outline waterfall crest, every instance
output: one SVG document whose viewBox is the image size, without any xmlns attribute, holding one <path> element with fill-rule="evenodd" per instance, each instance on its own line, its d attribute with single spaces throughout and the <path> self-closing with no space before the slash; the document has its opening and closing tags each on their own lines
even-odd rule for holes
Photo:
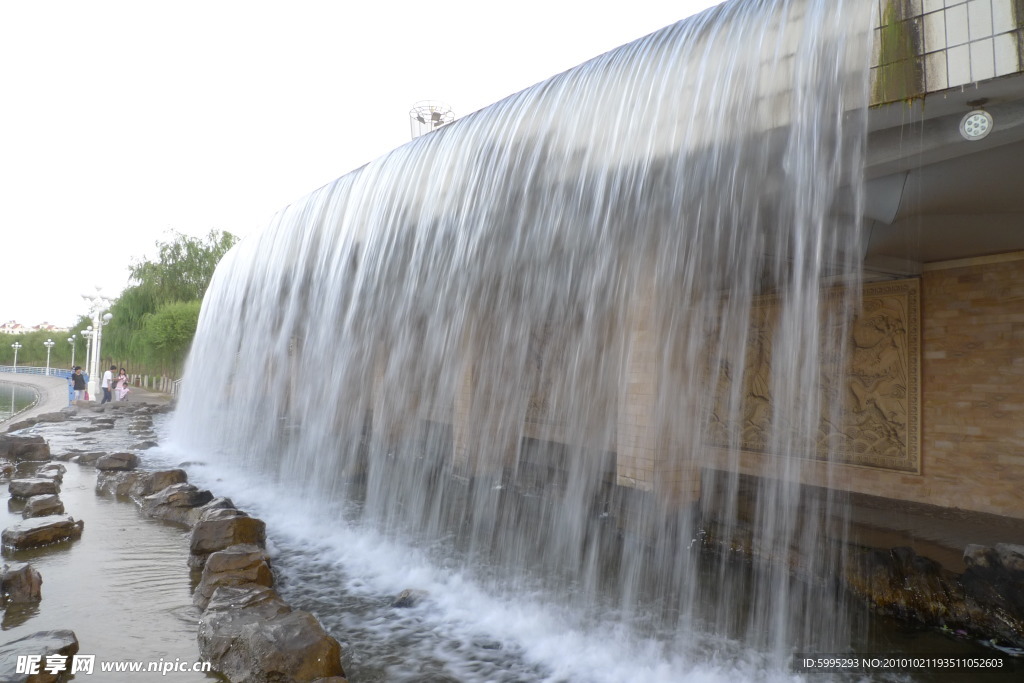
<svg viewBox="0 0 1024 683">
<path fill-rule="evenodd" d="M 756 0 L 723 5 L 623 46 L 420 138 L 341 178 L 281 211 L 262 234 L 244 240 L 222 262 L 207 293 L 172 431 L 179 446 L 263 476 L 336 516 L 338 524 L 365 525 L 500 593 L 544 593 L 587 619 L 618 619 L 637 631 L 662 633 L 672 646 L 692 646 L 694 633 L 736 639 L 780 656 L 800 647 L 836 652 L 844 637 L 828 580 L 842 560 L 824 532 L 843 513 L 834 496 L 800 497 L 801 469 L 828 461 L 819 451 L 821 425 L 836 408 L 827 391 L 842 359 L 846 323 L 859 291 L 861 167 L 864 155 L 872 1 L 863 0 Z M 738 554 L 726 550 L 742 536 L 757 572 L 735 571 Z"/>
</svg>

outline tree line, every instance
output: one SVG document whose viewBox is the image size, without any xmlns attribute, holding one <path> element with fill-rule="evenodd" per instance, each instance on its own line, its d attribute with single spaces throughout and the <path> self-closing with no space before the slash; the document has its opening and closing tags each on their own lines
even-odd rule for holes
<svg viewBox="0 0 1024 683">
<path fill-rule="evenodd" d="M 236 236 L 225 231 L 214 230 L 202 238 L 173 233 L 169 241 L 157 242 L 158 254 L 155 260 L 141 260 L 130 267 L 129 285 L 110 306 L 111 319 L 102 332 L 100 368 L 111 364 L 128 368 L 131 373 L 176 377 L 180 375 L 195 333 L 202 300 L 217 265 L 226 252 L 239 240 Z M 75 364 L 86 366 L 86 341 L 80 332 L 94 323 L 89 314 L 80 316 L 68 333 L 32 332 L 18 335 L 4 334 L 0 344 L 0 363 L 10 365 L 13 360 L 12 343 L 18 342 L 23 346 L 18 351 L 18 365 L 46 366 L 45 340 L 52 339 L 55 344 L 51 349 L 50 366 L 63 369 L 71 366 L 73 347 Z M 75 336 L 74 345 L 67 341 L 71 334 Z"/>
</svg>

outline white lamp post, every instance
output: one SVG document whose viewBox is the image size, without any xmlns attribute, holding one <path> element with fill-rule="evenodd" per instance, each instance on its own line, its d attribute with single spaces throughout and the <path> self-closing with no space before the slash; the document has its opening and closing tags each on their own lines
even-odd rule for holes
<svg viewBox="0 0 1024 683">
<path fill-rule="evenodd" d="M 43 343 L 47 349 L 46 376 L 50 376 L 50 361 L 52 347 L 56 344 L 51 340 L 53 339 L 48 339 Z"/>
<path fill-rule="evenodd" d="M 76 339 L 76 335 L 73 335 L 67 339 L 71 347 L 71 368 L 73 369 L 75 366 L 75 361 Z"/>
<path fill-rule="evenodd" d="M 98 384 L 98 369 L 100 354 L 100 342 L 102 334 L 101 329 L 111 318 L 111 314 L 104 312 L 109 308 L 111 301 L 100 293 L 100 288 L 96 286 L 96 292 L 92 294 L 83 294 L 83 299 L 89 302 L 90 310 L 93 320 L 93 325 L 86 329 L 91 330 L 90 339 L 94 342 L 89 353 L 89 381 L 88 388 L 91 399 L 96 400 Z M 84 336 L 87 331 L 82 331 Z"/>
<path fill-rule="evenodd" d="M 91 325 L 79 332 L 87 342 L 87 356 L 85 360 L 85 370 L 86 374 L 91 373 L 91 345 L 93 334 L 93 329 Z"/>
<path fill-rule="evenodd" d="M 23 347 L 19 342 L 14 342 L 11 346 L 14 351 L 13 372 L 17 373 L 17 360 L 18 350 Z"/>
</svg>

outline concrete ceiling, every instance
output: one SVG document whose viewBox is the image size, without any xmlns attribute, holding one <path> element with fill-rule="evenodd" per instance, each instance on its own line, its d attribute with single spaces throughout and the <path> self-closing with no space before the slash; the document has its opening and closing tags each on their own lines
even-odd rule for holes
<svg viewBox="0 0 1024 683">
<path fill-rule="evenodd" d="M 864 270 L 881 277 L 918 274 L 925 263 L 1024 250 L 1024 73 L 929 95 L 922 100 L 879 107 L 871 111 L 867 174 L 867 245 Z M 958 133 L 961 117 L 978 105 L 994 116 L 992 132 L 980 141 L 967 141 Z"/>
</svg>

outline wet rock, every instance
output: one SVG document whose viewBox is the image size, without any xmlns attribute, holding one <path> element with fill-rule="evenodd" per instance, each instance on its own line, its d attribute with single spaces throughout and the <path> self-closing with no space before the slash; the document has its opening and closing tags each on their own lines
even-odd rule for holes
<svg viewBox="0 0 1024 683">
<path fill-rule="evenodd" d="M 202 513 L 201 507 L 213 500 L 213 495 L 207 490 L 201 490 L 192 484 L 181 483 L 169 486 L 154 494 L 142 498 L 141 505 L 143 513 L 149 516 L 190 525 L 194 524 Z"/>
<path fill-rule="evenodd" d="M 104 452 L 85 452 L 73 456 L 70 460 L 81 465 L 94 465 L 98 459 L 106 455 Z"/>
<path fill-rule="evenodd" d="M 944 569 L 932 560 L 917 555 L 910 548 L 874 549 L 861 554 L 846 568 L 846 583 L 853 593 L 865 598 L 881 612 L 927 625 L 978 634 L 1017 647 L 1024 647 L 1024 571 L 1019 563 L 1024 559 L 1021 546 L 1002 544 L 993 548 L 977 545 L 968 545 L 963 556 L 967 571 L 959 575 Z"/>
<path fill-rule="evenodd" d="M 232 508 L 217 508 L 204 511 L 193 528 L 190 540 L 190 549 L 189 566 L 195 569 L 201 569 L 210 554 L 233 546 L 250 544 L 260 547 L 265 546 L 266 534 L 266 525 L 262 520 L 250 517 L 243 512 Z"/>
<path fill-rule="evenodd" d="M 132 444 L 130 448 L 133 450 L 147 450 L 151 448 L 155 447 L 159 445 L 157 441 L 153 440 L 145 440 Z"/>
<path fill-rule="evenodd" d="M 250 683 L 265 683 L 281 681 L 308 681 L 344 679 L 340 644 L 326 633 L 312 614 L 288 607 L 273 590 L 264 587 L 251 586 L 247 587 L 221 587 L 216 590 L 200 622 L 199 643 L 201 657 L 232 681 Z"/>
<path fill-rule="evenodd" d="M 126 452 L 120 452 L 103 456 L 97 459 L 94 466 L 99 470 L 106 471 L 123 471 L 134 470 L 137 466 L 139 462 L 138 456 L 132 453 Z"/>
<path fill-rule="evenodd" d="M 48 478 L 62 479 L 63 475 L 66 473 L 67 469 L 63 464 L 57 463 L 47 463 L 39 468 L 36 475 Z"/>
<path fill-rule="evenodd" d="M 138 470 L 128 471 L 100 471 L 97 476 L 96 492 L 100 494 L 130 497 L 134 499 L 140 499 L 157 493 L 170 486 L 187 482 L 187 475 L 184 470 L 178 469 L 143 471 Z"/>
<path fill-rule="evenodd" d="M 1024 572 L 1024 545 L 1014 544 L 997 544 L 994 549 L 998 556 L 999 562 L 1004 569 L 1011 572 Z"/>
<path fill-rule="evenodd" d="M 391 607 L 398 608 L 410 608 L 416 606 L 428 595 L 425 591 L 413 589 L 404 589 L 391 603 Z"/>
<path fill-rule="evenodd" d="M 64 505 L 60 498 L 54 494 L 39 495 L 28 498 L 22 510 L 22 517 L 26 519 L 64 514 L 65 510 Z"/>
<path fill-rule="evenodd" d="M 50 461 L 50 450 L 48 445 L 41 436 L 22 436 L 3 434 L 0 438 L 0 459 L 16 462 L 39 461 Z"/>
<path fill-rule="evenodd" d="M 212 553 L 207 557 L 200 581 L 193 595 L 193 603 L 201 609 L 205 609 L 217 588 L 225 586 L 244 586 L 252 584 L 271 588 L 274 582 L 268 556 L 262 547 L 252 544 L 243 544 L 234 546 Z"/>
<path fill-rule="evenodd" d="M 968 630 L 995 637 L 1002 643 L 1018 648 L 1024 647 L 1024 546 L 1009 544 L 999 544 L 992 548 L 969 546 L 965 553 L 966 572 L 959 578 L 964 591 L 966 607 L 969 617 L 965 624 Z"/>
<path fill-rule="evenodd" d="M 11 424 L 7 427 L 7 432 L 14 432 L 29 428 L 36 424 L 36 420 L 32 418 L 28 418 Z"/>
<path fill-rule="evenodd" d="M 59 485 L 55 480 L 47 478 L 26 478 L 12 480 L 9 485 L 9 492 L 12 497 L 21 498 L 27 498 L 39 495 L 55 495 L 59 493 Z"/>
<path fill-rule="evenodd" d="M 0 460 L 0 480 L 8 481 L 15 475 L 15 465 L 9 461 L 5 460 Z"/>
<path fill-rule="evenodd" d="M 0 537 L 4 546 L 10 547 L 18 550 L 26 548 L 42 546 L 62 541 L 80 538 L 84 525 L 82 521 L 76 521 L 69 515 L 55 515 L 51 516 L 34 518 L 17 523 L 5 529 Z"/>
<path fill-rule="evenodd" d="M 41 598 L 42 577 L 29 563 L 13 563 L 4 567 L 0 579 L 0 595 L 5 604 L 17 604 L 38 602 Z"/>
<path fill-rule="evenodd" d="M 48 412 L 50 413 L 45 413 L 35 416 L 37 423 L 53 423 L 66 421 L 68 419 L 68 415 L 63 412 Z"/>
<path fill-rule="evenodd" d="M 73 631 L 67 630 L 54 630 L 35 633 L 0 645 L 0 680 L 12 683 L 57 683 L 68 680 L 68 671 L 63 671 L 55 674 L 47 673 L 44 666 L 39 666 L 39 674 L 16 674 L 18 656 L 41 656 L 41 664 L 45 664 L 47 656 L 56 655 L 63 657 L 65 662 L 70 662 L 71 658 L 79 652 L 79 643 Z"/>
</svg>

